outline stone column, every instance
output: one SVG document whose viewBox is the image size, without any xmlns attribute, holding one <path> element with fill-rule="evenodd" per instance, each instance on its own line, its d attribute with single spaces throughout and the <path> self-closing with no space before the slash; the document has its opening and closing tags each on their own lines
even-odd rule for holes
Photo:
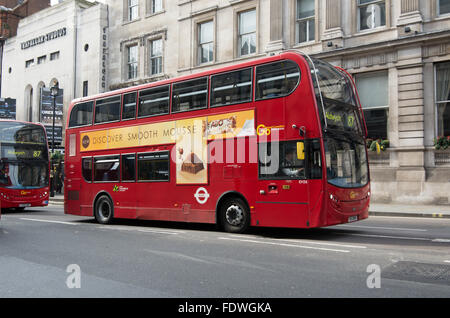
<svg viewBox="0 0 450 318">
<path fill-rule="evenodd" d="M 399 146 L 396 150 L 398 155 L 398 160 L 399 168 L 396 173 L 398 189 L 397 196 L 405 201 L 412 202 L 420 202 L 425 200 L 423 190 L 426 177 L 425 170 L 424 124 L 424 67 L 421 61 L 421 47 L 411 47 L 399 51 L 399 62 L 397 67 L 398 73 L 398 122 Z"/>
<path fill-rule="evenodd" d="M 419 0 L 401 0 L 400 15 L 397 22 L 397 30 L 399 36 L 405 36 L 412 35 L 422 32 L 423 28 L 423 21 L 419 5 Z"/>
<path fill-rule="evenodd" d="M 286 48 L 283 39 L 283 20 L 284 0 L 270 0 L 270 15 L 269 19 L 270 27 L 270 40 L 266 47 L 265 51 L 269 53 L 271 52 L 280 51 Z"/>
<path fill-rule="evenodd" d="M 343 46 L 343 33 L 341 21 L 341 0 L 326 0 L 326 5 L 325 10 L 326 14 L 325 21 L 325 30 L 323 34 L 322 40 L 323 50 L 331 50 Z"/>
</svg>

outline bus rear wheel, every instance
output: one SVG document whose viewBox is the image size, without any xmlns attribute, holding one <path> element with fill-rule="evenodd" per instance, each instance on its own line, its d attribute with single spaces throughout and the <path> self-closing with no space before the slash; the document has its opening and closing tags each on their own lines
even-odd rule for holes
<svg viewBox="0 0 450 318">
<path fill-rule="evenodd" d="M 242 199 L 235 197 L 237 198 L 232 198 L 226 199 L 221 206 L 220 212 L 221 224 L 224 231 L 232 233 L 242 233 L 246 231 L 250 223 L 250 215 L 249 210 L 246 203 Z"/>
<path fill-rule="evenodd" d="M 106 195 L 102 195 L 96 202 L 94 209 L 94 216 L 98 223 L 103 224 L 108 224 L 112 223 L 113 219 L 113 204 L 110 198 Z"/>
</svg>

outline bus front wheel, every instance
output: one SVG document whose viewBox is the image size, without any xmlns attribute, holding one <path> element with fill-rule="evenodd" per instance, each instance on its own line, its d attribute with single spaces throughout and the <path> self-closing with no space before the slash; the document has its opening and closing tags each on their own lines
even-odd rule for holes
<svg viewBox="0 0 450 318">
<path fill-rule="evenodd" d="M 112 223 L 113 217 L 113 204 L 110 198 L 106 195 L 102 195 L 96 202 L 95 206 L 94 215 L 98 223 L 104 224 L 108 224 Z"/>
<path fill-rule="evenodd" d="M 232 233 L 241 233 L 245 232 L 248 227 L 250 223 L 250 215 L 249 210 L 246 203 L 241 199 L 236 197 L 234 198 L 230 198 L 225 200 L 221 206 L 220 212 L 221 222 L 224 231 Z"/>
</svg>

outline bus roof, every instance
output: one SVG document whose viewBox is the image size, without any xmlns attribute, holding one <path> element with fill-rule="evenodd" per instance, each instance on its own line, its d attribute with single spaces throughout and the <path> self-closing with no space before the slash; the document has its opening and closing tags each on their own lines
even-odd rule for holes
<svg viewBox="0 0 450 318">
<path fill-rule="evenodd" d="M 89 101 L 100 98 L 108 97 L 114 95 L 121 94 L 151 87 L 160 86 L 183 81 L 201 77 L 213 75 L 238 69 L 276 61 L 289 58 L 298 58 L 307 55 L 297 50 L 290 50 L 288 51 L 284 51 L 276 55 L 265 57 L 244 62 L 225 66 L 222 67 L 215 65 L 215 68 L 204 71 L 194 73 L 166 79 L 158 81 L 141 84 L 134 86 L 127 87 L 79 98 L 72 100 L 72 101 L 68 110 L 69 115 L 74 104 L 82 102 Z"/>
</svg>

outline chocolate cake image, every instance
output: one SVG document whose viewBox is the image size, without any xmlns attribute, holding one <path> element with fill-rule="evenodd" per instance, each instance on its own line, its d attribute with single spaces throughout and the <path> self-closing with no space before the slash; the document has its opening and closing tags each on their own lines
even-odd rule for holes
<svg viewBox="0 0 450 318">
<path fill-rule="evenodd" d="M 196 174 L 200 171 L 204 169 L 204 165 L 202 161 L 200 160 L 196 154 L 191 152 L 183 162 L 181 166 L 181 170 L 192 174 Z"/>
</svg>

